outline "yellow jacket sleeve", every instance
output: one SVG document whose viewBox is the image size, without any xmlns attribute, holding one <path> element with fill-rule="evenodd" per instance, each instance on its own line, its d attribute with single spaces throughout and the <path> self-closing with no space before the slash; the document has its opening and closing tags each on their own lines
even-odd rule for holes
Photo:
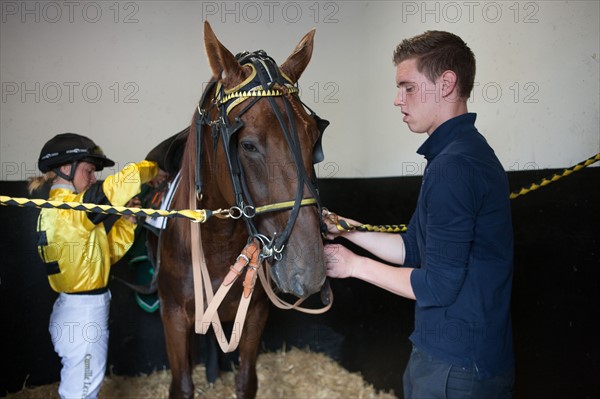
<svg viewBox="0 0 600 399">
<path fill-rule="evenodd" d="M 111 266 L 119 261 L 127 252 L 131 247 L 134 241 L 134 237 L 136 225 L 128 220 L 124 217 L 120 217 L 113 225 L 107 236 L 108 240 Z"/>
<path fill-rule="evenodd" d="M 102 185 L 102 190 L 112 205 L 119 206 L 123 206 L 133 197 L 139 193 L 141 189 L 141 185 L 149 181 L 158 174 L 158 166 L 155 162 L 145 161 L 137 163 L 132 163 L 128 164 L 119 172 L 106 178 Z"/>
</svg>

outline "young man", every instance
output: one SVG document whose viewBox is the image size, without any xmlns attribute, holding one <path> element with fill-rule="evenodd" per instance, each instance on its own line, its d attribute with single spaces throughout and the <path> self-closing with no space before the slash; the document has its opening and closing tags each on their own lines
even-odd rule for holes
<svg viewBox="0 0 600 399">
<path fill-rule="evenodd" d="M 513 240 L 508 181 L 505 171 L 487 142 L 474 126 L 476 115 L 467 111 L 467 100 L 473 88 L 476 58 L 460 37 L 447 32 L 429 31 L 400 43 L 394 53 L 398 93 L 393 105 L 398 106 L 409 129 L 416 133 L 426 133 L 428 137 L 417 152 L 427 158 L 418 204 L 404 235 L 342 231 L 329 222 L 330 239 L 339 234 L 384 260 L 405 267 L 393 267 L 373 259 L 358 256 L 341 245 L 326 245 L 328 277 L 358 278 L 404 297 L 415 300 L 415 329 L 410 337 L 413 349 L 404 377 L 404 398 L 511 398 L 514 378 L 514 363 L 510 311 L 513 265 Z M 345 219 L 349 224 L 360 224 L 352 220 Z"/>
</svg>

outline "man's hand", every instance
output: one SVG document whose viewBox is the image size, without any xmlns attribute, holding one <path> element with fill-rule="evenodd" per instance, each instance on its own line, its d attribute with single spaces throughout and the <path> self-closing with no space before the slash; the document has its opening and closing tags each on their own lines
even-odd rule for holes
<svg viewBox="0 0 600 399">
<path fill-rule="evenodd" d="M 332 240 L 346 232 L 351 231 L 344 227 L 360 226 L 362 224 L 352 219 L 342 217 L 325 209 L 323 211 L 323 217 L 327 227 L 328 232 L 325 238 L 329 240 Z"/>
</svg>

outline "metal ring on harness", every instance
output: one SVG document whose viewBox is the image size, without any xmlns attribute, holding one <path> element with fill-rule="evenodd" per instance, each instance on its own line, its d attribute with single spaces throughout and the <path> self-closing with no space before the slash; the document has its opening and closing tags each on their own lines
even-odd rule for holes
<svg viewBox="0 0 600 399">
<path fill-rule="evenodd" d="M 241 208 L 236 206 L 232 206 L 234 207 L 229 208 L 228 213 L 228 217 L 232 219 L 239 219 L 243 216 L 243 212 Z"/>
<path fill-rule="evenodd" d="M 250 219 L 255 217 L 256 215 L 256 210 L 253 206 L 249 205 L 246 205 L 243 209 L 243 211 L 242 212 L 244 217 Z"/>
</svg>

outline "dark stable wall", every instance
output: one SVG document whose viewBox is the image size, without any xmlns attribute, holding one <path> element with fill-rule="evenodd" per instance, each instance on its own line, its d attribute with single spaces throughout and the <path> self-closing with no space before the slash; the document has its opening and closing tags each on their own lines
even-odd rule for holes
<svg viewBox="0 0 600 399">
<path fill-rule="evenodd" d="M 515 242 L 515 266 L 513 300 L 513 316 L 516 362 L 515 398 L 600 398 L 600 349 L 597 326 L 600 295 L 600 168 L 587 168 L 512 201 Z M 334 305 L 328 313 L 315 316 L 273 308 L 261 347 L 263 351 L 275 351 L 296 346 L 326 353 L 352 372 L 359 372 L 378 389 L 393 391 L 402 398 L 402 375 L 410 350 L 408 336 L 413 326 L 413 302 L 396 296 L 357 280 L 333 280 Z M 23 385 L 34 386 L 59 381 L 60 361 L 52 348 L 48 331 L 48 320 L 56 294 L 51 291 L 35 246 L 36 209 L 0 206 L 0 219 L 3 223 L 0 233 L 0 301 L 2 377 L 0 381 L 0 395 L 20 390 Z M 159 313 L 146 313 L 136 305 L 132 291 L 113 279 L 109 286 L 113 294 L 110 323 L 109 370 L 116 374 L 133 375 L 168 368 Z M 415 208 L 421 177 L 398 177 L 365 179 L 324 179 L 319 182 L 323 204 L 336 213 L 370 224 L 406 224 Z M 511 189 L 516 190 L 560 170 L 509 172 Z M 18 197 L 26 197 L 25 182 L 0 182 L 0 194 Z M 113 268 L 113 273 L 126 278 L 131 276 L 130 266 L 122 263 Z M 205 361 L 203 337 L 199 337 L 197 360 Z M 230 355 L 221 359 L 224 369 L 236 358 Z M 308 303 L 317 307 L 320 301 L 311 297 Z"/>
</svg>

